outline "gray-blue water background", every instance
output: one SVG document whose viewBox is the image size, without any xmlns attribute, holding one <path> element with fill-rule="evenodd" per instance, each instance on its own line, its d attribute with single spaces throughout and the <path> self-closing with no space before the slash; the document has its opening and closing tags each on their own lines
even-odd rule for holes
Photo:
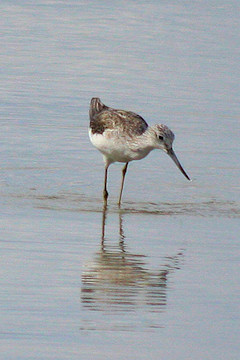
<svg viewBox="0 0 240 360">
<path fill-rule="evenodd" d="M 3 360 L 124 359 L 202 359 L 239 360 L 239 262 L 240 258 L 239 229 L 240 206 L 239 123 L 239 1 L 216 1 L 112 1 L 2 0 L 0 5 L 1 21 L 1 111 L 0 241 L 1 251 L 0 306 L 0 343 Z M 111 165 L 109 177 L 109 205 L 105 213 L 102 206 L 102 192 L 104 169 L 101 156 L 88 140 L 88 106 L 92 96 L 99 96 L 108 106 L 131 110 L 141 114 L 149 124 L 165 123 L 176 133 L 175 150 L 185 169 L 194 180 L 190 183 L 185 179 L 170 159 L 163 152 L 154 151 L 146 159 L 130 164 L 125 186 L 121 211 L 116 205 L 120 184 L 121 168 L 119 164 Z"/>
</svg>

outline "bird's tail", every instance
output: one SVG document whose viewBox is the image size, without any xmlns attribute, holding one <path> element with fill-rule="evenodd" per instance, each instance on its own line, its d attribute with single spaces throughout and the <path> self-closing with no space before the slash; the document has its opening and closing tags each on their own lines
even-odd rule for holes
<svg viewBox="0 0 240 360">
<path fill-rule="evenodd" d="M 97 114 L 103 110 L 109 108 L 101 102 L 100 98 L 92 98 L 90 104 L 89 114 L 90 118 L 94 117 Z"/>
</svg>

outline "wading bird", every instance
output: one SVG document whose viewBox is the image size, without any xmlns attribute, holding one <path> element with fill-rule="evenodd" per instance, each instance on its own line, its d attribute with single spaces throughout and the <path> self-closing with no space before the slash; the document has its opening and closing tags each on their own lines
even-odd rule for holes
<svg viewBox="0 0 240 360">
<path fill-rule="evenodd" d="M 165 125 L 161 124 L 152 126 L 148 126 L 145 120 L 139 115 L 133 112 L 111 108 L 103 104 L 99 98 L 92 98 L 91 100 L 89 113 L 90 119 L 89 136 L 92 143 L 104 156 L 105 166 L 105 174 L 103 196 L 106 204 L 108 196 L 107 187 L 107 178 L 109 165 L 115 162 L 121 162 L 125 164 L 122 170 L 122 178 L 118 204 L 120 205 L 121 201 L 125 177 L 127 171 L 128 163 L 133 160 L 139 160 L 147 156 L 149 152 L 155 149 L 161 149 L 169 155 L 186 178 L 190 180 L 180 163 L 172 147 L 174 137 L 174 133 Z"/>
</svg>

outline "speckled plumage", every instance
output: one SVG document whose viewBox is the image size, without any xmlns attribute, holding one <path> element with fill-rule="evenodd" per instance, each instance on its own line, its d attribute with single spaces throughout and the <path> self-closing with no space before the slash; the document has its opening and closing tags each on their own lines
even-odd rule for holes
<svg viewBox="0 0 240 360">
<path fill-rule="evenodd" d="M 119 132 L 126 134 L 131 137 L 136 135 L 140 135 L 144 133 L 148 127 L 148 125 L 144 119 L 139 115 L 135 113 L 130 111 L 120 110 L 114 109 L 107 106 L 102 103 L 99 98 L 93 98 L 91 101 L 89 113 L 90 119 L 90 127 L 93 134 L 103 134 L 104 131 L 108 129 L 119 129 Z"/>
</svg>

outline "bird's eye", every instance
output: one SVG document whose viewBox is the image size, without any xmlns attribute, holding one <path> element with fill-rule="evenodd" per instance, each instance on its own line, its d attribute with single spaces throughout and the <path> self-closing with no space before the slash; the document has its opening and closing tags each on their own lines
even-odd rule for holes
<svg viewBox="0 0 240 360">
<path fill-rule="evenodd" d="M 160 135 L 158 136 L 159 140 L 163 141 L 163 136 Z"/>
</svg>

